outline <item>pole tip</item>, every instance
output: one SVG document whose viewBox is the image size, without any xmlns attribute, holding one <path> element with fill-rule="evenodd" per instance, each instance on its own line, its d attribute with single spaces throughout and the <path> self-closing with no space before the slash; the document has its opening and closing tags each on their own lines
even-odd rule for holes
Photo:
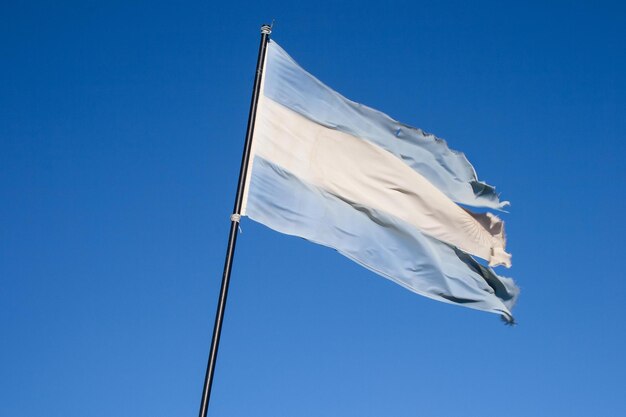
<svg viewBox="0 0 626 417">
<path fill-rule="evenodd" d="M 261 33 L 266 35 L 270 35 L 272 30 L 272 29 L 271 25 L 265 24 L 264 23 L 261 27 Z"/>
</svg>

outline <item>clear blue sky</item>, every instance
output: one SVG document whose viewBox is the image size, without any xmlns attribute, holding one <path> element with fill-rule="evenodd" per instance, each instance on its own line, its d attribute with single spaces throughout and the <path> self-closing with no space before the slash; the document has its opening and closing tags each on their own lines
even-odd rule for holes
<svg viewBox="0 0 626 417">
<path fill-rule="evenodd" d="M 497 316 L 427 300 L 377 276 L 332 251 L 243 220 L 210 410 L 218 416 L 626 416 L 624 385 L 626 362 L 624 249 L 626 93 L 626 7 L 620 2 L 310 2 L 106 2 L 4 2 L 0 17 L 0 416 L 86 417 L 195 416 L 198 409 L 245 129 L 261 23 L 276 19 L 273 38 L 307 69 L 342 94 L 447 139 L 452 147 L 466 152 L 482 179 L 493 184 L 512 205 L 506 218 L 514 268 L 498 272 L 515 278 L 522 289 L 514 328 L 503 326 Z"/>
</svg>

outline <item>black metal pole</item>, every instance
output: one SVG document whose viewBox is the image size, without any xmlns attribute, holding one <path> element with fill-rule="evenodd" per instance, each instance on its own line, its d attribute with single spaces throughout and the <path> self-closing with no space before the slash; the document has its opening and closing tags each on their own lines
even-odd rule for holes
<svg viewBox="0 0 626 417">
<path fill-rule="evenodd" d="M 206 417 L 208 409 L 220 338 L 232 266 L 243 199 L 247 169 L 249 162 L 251 146 L 261 82 L 264 65 L 266 48 L 271 30 L 271 25 L 261 25 L 261 36 L 252 96 L 249 114 L 244 148 L 240 170 L 236 198 L 231 223 L 227 250 L 215 320 L 211 345 L 202 395 L 199 417 Z"/>
</svg>

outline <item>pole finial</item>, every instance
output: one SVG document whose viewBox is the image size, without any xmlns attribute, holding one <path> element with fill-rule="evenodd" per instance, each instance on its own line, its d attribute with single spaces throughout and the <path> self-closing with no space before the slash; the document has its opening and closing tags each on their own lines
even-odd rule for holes
<svg viewBox="0 0 626 417">
<path fill-rule="evenodd" d="M 266 35 L 270 35 L 272 30 L 272 26 L 267 24 L 263 24 L 261 27 L 261 33 Z"/>
</svg>

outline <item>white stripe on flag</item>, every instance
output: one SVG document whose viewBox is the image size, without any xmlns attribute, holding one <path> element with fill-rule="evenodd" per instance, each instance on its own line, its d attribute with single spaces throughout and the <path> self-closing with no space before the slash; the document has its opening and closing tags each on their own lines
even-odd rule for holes
<svg viewBox="0 0 626 417">
<path fill-rule="evenodd" d="M 469 253 L 488 260 L 490 265 L 510 265 L 510 255 L 505 252 L 505 242 L 503 222 L 491 213 L 482 214 L 470 213 L 457 205 L 422 176 L 394 155 L 376 145 L 343 132 L 322 126 L 281 105 L 266 97 L 260 96 L 254 135 L 254 154 L 285 169 L 300 179 L 351 203 L 386 213 L 412 225 L 424 233 Z"/>
</svg>

